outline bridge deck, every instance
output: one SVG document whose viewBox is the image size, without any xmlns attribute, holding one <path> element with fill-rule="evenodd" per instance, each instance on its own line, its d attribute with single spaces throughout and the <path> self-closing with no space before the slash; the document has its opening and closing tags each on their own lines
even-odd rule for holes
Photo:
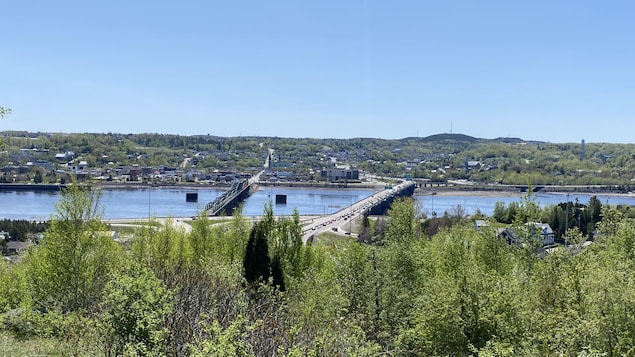
<svg viewBox="0 0 635 357">
<path fill-rule="evenodd" d="M 231 188 L 213 201 L 208 203 L 205 207 L 205 211 L 210 215 L 215 216 L 219 214 L 233 201 L 247 189 L 249 189 L 249 180 L 242 180 L 233 182 Z"/>
<path fill-rule="evenodd" d="M 312 237 L 329 230 L 338 229 L 343 226 L 350 225 L 352 220 L 362 215 L 366 215 L 376 206 L 387 200 L 399 195 L 406 190 L 411 189 L 414 185 L 414 181 L 405 181 L 393 187 L 374 194 L 357 202 L 352 205 L 330 215 L 322 216 L 305 223 L 303 229 L 303 234 L 302 239 L 304 243 Z M 350 231 L 346 234 L 353 235 Z"/>
</svg>

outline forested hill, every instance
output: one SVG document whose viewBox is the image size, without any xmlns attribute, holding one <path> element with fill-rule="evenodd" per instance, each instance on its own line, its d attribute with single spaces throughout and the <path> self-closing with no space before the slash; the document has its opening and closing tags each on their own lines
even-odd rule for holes
<svg viewBox="0 0 635 357">
<path fill-rule="evenodd" d="M 501 137 L 490 139 L 482 138 L 478 138 L 463 134 L 442 133 L 419 138 L 420 137 L 410 137 L 399 140 L 402 142 L 418 141 L 424 143 L 458 143 L 481 144 L 496 143 L 519 144 L 527 143 L 538 144 L 543 144 L 546 142 L 533 140 L 529 141 L 520 138 L 508 137 Z"/>
<path fill-rule="evenodd" d="M 556 184 L 579 185 L 630 185 L 635 177 L 635 144 L 585 143 L 553 143 L 538 141 L 527 141 L 520 138 L 502 138 L 484 139 L 462 134 L 438 134 L 425 137 L 410 137 L 399 139 L 359 138 L 342 139 L 330 138 L 290 138 L 249 136 L 239 137 L 225 137 L 210 135 L 185 136 L 168 134 L 144 133 L 140 134 L 92 133 L 68 134 L 0 131 L 4 153 L 0 157 L 0 167 L 32 165 L 28 176 L 32 179 L 37 169 L 33 164 L 42 163 L 60 164 L 55 155 L 71 152 L 73 156 L 65 164 L 83 161 L 93 170 L 123 166 L 160 167 L 181 167 L 185 158 L 192 158 L 184 168 L 192 167 L 203 171 L 229 168 L 246 171 L 261 167 L 269 147 L 275 149 L 275 160 L 289 164 L 289 169 L 301 174 L 320 171 L 333 165 L 344 166 L 376 174 L 442 181 L 454 179 L 466 179 L 485 184 L 497 183 L 526 184 L 530 181 L 538 185 Z"/>
<path fill-rule="evenodd" d="M 473 143 L 477 142 L 481 140 L 471 136 L 462 134 L 451 134 L 445 133 L 443 134 L 437 134 L 421 138 L 421 142 L 466 142 Z"/>
</svg>

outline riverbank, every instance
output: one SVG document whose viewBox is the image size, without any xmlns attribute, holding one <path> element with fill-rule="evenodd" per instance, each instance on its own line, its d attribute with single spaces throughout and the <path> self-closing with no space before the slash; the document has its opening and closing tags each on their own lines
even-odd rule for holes
<svg viewBox="0 0 635 357">
<path fill-rule="evenodd" d="M 526 193 L 526 186 L 502 185 L 475 185 L 439 184 L 434 186 L 419 185 L 415 190 L 415 195 L 464 196 L 509 197 L 521 196 Z M 114 182 L 110 181 L 91 183 L 95 187 L 107 190 L 133 189 L 164 188 L 172 188 L 186 190 L 198 190 L 213 189 L 224 190 L 231 187 L 230 183 L 201 182 L 195 183 L 159 183 L 133 182 Z M 298 188 L 305 189 L 309 188 L 320 189 L 358 189 L 383 190 L 388 183 L 376 181 L 376 182 L 337 183 L 323 182 L 259 182 L 255 185 L 261 189 L 278 188 Z M 621 186 L 613 185 L 599 186 L 601 185 L 557 186 L 535 186 L 536 192 L 555 194 L 592 194 L 631 197 L 635 197 L 635 192 L 627 191 Z M 67 186 L 63 184 L 1 183 L 0 190 L 11 191 L 58 191 Z"/>
<path fill-rule="evenodd" d="M 199 189 L 225 189 L 231 187 L 231 183 L 154 183 L 150 184 L 141 182 L 137 183 L 133 182 L 105 182 L 95 184 L 95 186 L 104 189 L 147 189 L 148 187 L 159 188 Z M 340 183 L 318 182 L 266 182 L 262 181 L 255 184 L 256 186 L 270 188 L 305 188 L 328 189 L 349 189 L 353 188 L 368 189 L 374 189 L 383 188 L 385 184 L 369 183 Z"/>
<path fill-rule="evenodd" d="M 415 193 L 422 195 L 440 195 L 444 194 L 473 195 L 485 195 L 489 194 L 498 196 L 505 195 L 526 194 L 528 187 L 527 185 L 503 185 L 455 184 L 437 184 L 433 186 L 431 185 L 418 186 Z M 589 194 L 606 195 L 617 195 L 634 196 L 635 192 L 627 190 L 627 187 L 616 185 L 537 185 L 532 187 L 535 193 Z"/>
<path fill-rule="evenodd" d="M 212 202 L 227 190 L 219 187 L 204 187 L 200 186 L 164 187 L 146 188 L 142 189 L 138 184 L 129 190 L 120 185 L 101 191 L 100 203 L 104 219 L 162 217 L 192 217 L 200 213 L 207 202 Z M 338 211 L 383 189 L 336 188 L 326 189 L 311 187 L 307 188 L 293 187 L 259 187 L 244 202 L 242 213 L 246 218 L 263 215 L 263 210 L 272 200 L 275 195 L 287 195 L 287 204 L 277 204 L 273 206 L 275 216 L 288 216 L 294 214 L 295 209 L 302 215 L 325 215 Z M 459 190 L 432 191 L 428 189 L 416 192 L 413 198 L 421 204 L 422 210 L 439 213 L 450 212 L 460 206 L 470 215 L 477 211 L 490 216 L 498 202 L 519 202 L 526 193 L 476 190 L 465 191 Z M 41 221 L 55 213 L 56 205 L 59 201 L 59 191 L 17 190 L 0 190 L 0 219 L 21 219 Z M 569 200 L 585 203 L 593 196 L 597 196 L 602 202 L 614 205 L 635 205 L 635 195 L 615 194 L 610 195 L 577 193 L 568 195 Z M 537 192 L 536 201 L 542 206 L 564 202 L 567 198 L 566 193 L 553 193 Z M 198 202 L 188 202 L 186 195 L 192 192 L 198 193 Z"/>
<path fill-rule="evenodd" d="M 5 183 L 0 183 L 0 190 L 12 190 L 16 191 L 21 190 L 46 191 L 59 191 L 67 185 L 57 184 L 37 184 Z"/>
</svg>

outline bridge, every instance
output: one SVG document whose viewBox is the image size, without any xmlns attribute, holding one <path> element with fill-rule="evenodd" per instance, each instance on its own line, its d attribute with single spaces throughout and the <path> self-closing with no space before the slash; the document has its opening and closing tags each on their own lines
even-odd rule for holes
<svg viewBox="0 0 635 357">
<path fill-rule="evenodd" d="M 227 215 L 231 215 L 231 211 L 243 200 L 249 196 L 250 187 L 249 180 L 246 179 L 238 181 L 234 181 L 229 190 L 224 193 L 213 201 L 206 204 L 205 211 L 208 215 L 213 216 L 221 215 L 223 212 Z"/>
<path fill-rule="evenodd" d="M 339 231 L 340 227 L 344 227 L 352 224 L 351 221 L 361 216 L 374 215 L 380 215 L 386 212 L 396 197 L 413 196 L 416 185 L 413 181 L 404 181 L 393 187 L 386 187 L 386 189 L 361 200 L 348 207 L 329 215 L 322 216 L 305 223 L 303 227 L 302 239 L 304 243 L 321 233 L 331 230 L 334 231 Z M 344 234 L 351 234 L 350 229 Z"/>
<path fill-rule="evenodd" d="M 261 170 L 260 172 L 248 179 L 238 180 L 233 182 L 229 190 L 224 193 L 213 201 L 206 204 L 205 209 L 206 214 L 210 216 L 231 215 L 233 210 L 245 199 L 250 195 L 250 190 L 259 180 L 264 170 Z"/>
<path fill-rule="evenodd" d="M 416 187 L 415 181 L 406 180 L 393 187 L 389 187 L 362 200 L 329 216 L 323 216 L 313 220 L 304 226 L 303 233 L 303 241 L 305 242 L 314 235 L 323 231 L 334 228 L 333 224 L 338 221 L 343 220 L 351 220 L 356 218 L 361 215 L 380 215 L 385 213 L 390 207 L 395 197 L 406 196 L 412 196 Z M 238 180 L 232 183 L 231 188 L 213 201 L 206 204 L 204 212 L 209 216 L 231 215 L 233 210 L 244 200 L 249 197 L 251 188 L 259 182 L 261 176 L 269 166 L 274 149 L 268 149 L 268 154 L 264 165 L 264 169 L 248 179 Z"/>
<path fill-rule="evenodd" d="M 255 175 L 248 179 L 238 180 L 233 182 L 229 190 L 224 193 L 213 201 L 206 204 L 204 212 L 210 216 L 231 215 L 233 210 L 244 200 L 249 197 L 251 188 L 260 180 L 260 177 L 269 166 L 273 149 L 268 149 L 268 154 L 264 165 L 264 169 L 259 172 Z"/>
</svg>

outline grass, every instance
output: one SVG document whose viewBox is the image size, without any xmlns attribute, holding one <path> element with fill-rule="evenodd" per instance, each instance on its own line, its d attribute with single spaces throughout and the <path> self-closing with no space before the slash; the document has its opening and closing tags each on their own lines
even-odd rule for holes
<svg viewBox="0 0 635 357">
<path fill-rule="evenodd" d="M 66 348 L 64 342 L 49 338 L 18 338 L 5 331 L 0 331 L 0 357 L 18 357 L 27 356 L 31 357 L 46 356 L 61 356 L 65 355 Z"/>
<path fill-rule="evenodd" d="M 117 232 L 121 235 L 131 235 L 135 233 L 136 229 L 138 229 L 138 227 L 131 226 L 117 225 L 111 225 L 110 228 L 112 231 L 116 231 Z"/>
<path fill-rule="evenodd" d="M 348 240 L 352 239 L 351 238 L 350 236 L 345 236 L 338 234 L 330 232 L 326 232 L 319 234 L 316 238 L 315 243 L 323 245 L 331 245 Z"/>
</svg>

